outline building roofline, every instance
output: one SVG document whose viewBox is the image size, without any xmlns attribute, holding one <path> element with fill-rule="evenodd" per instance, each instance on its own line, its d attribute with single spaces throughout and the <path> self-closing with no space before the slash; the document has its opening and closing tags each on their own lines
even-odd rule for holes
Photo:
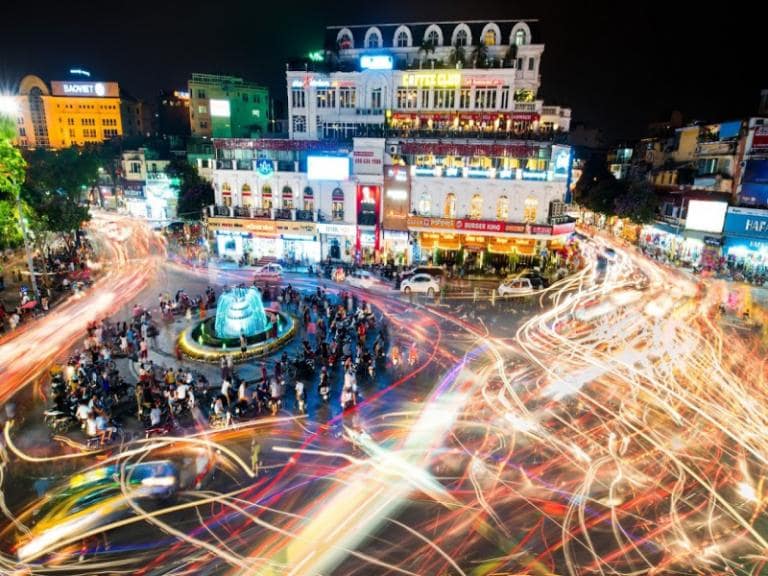
<svg viewBox="0 0 768 576">
<path fill-rule="evenodd" d="M 347 28 L 373 27 L 388 26 L 398 26 L 402 25 L 409 26 L 418 26 L 436 24 L 436 25 L 449 24 L 479 24 L 496 23 L 539 22 L 538 19 L 521 18 L 523 19 L 506 19 L 500 20 L 496 19 L 468 20 L 446 21 L 405 22 L 397 22 L 370 24 L 361 24 L 339 25 L 326 26 L 326 30 L 331 30 Z"/>
</svg>

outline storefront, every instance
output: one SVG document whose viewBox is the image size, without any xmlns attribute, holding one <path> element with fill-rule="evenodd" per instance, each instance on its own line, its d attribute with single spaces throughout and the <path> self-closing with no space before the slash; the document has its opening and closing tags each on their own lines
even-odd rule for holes
<svg viewBox="0 0 768 576">
<path fill-rule="evenodd" d="M 262 259 L 280 259 L 305 264 L 315 263 L 320 260 L 321 248 L 316 225 L 311 222 L 279 221 L 267 220 L 224 218 L 209 218 L 208 223 L 209 233 L 215 241 L 216 253 L 221 257 L 237 260 L 245 256 L 250 262 L 256 262 Z"/>
<path fill-rule="evenodd" d="M 329 259 L 335 261 L 351 262 L 353 257 L 353 251 L 356 232 L 356 226 L 348 224 L 317 223 L 317 230 L 320 236 L 321 252 L 321 260 L 326 261 Z"/>
<path fill-rule="evenodd" d="M 661 223 L 643 226 L 640 235 L 640 244 L 652 257 L 662 260 L 676 261 L 694 266 L 700 263 L 705 245 L 703 235 L 695 235 L 688 231 L 681 230 L 677 227 Z"/>
<path fill-rule="evenodd" d="M 763 272 L 768 263 L 768 210 L 763 210 L 733 207 L 728 209 L 725 220 L 723 253 L 730 267 L 743 268 L 746 272 L 754 269 Z"/>
<path fill-rule="evenodd" d="M 383 240 L 382 244 L 383 260 L 387 263 L 393 263 L 398 266 L 406 266 L 409 262 L 408 258 L 409 250 L 409 233 L 406 231 L 392 230 L 384 230 L 382 236 Z"/>
</svg>

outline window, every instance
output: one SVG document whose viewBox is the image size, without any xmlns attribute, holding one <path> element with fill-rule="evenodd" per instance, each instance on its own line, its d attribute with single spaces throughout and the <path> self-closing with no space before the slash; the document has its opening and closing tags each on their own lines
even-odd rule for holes
<svg viewBox="0 0 768 576">
<path fill-rule="evenodd" d="M 207 114 L 207 106 L 205 105 L 199 105 L 198 108 L 198 113 L 201 114 Z"/>
<path fill-rule="evenodd" d="M 526 33 L 524 30 L 520 29 L 515 32 L 514 38 L 514 42 L 517 46 L 521 46 L 525 44 L 526 42 Z"/>
<path fill-rule="evenodd" d="M 339 49 L 351 49 L 353 46 L 352 39 L 349 35 L 345 33 L 345 34 L 341 35 L 338 41 Z"/>
<path fill-rule="evenodd" d="M 313 211 L 314 205 L 314 195 L 313 191 L 311 187 L 305 187 L 303 194 L 303 209 L 306 211 Z"/>
<path fill-rule="evenodd" d="M 90 118 L 82 118 L 81 121 L 81 125 L 84 126 L 94 126 L 96 125 L 95 120 L 96 119 Z"/>
<path fill-rule="evenodd" d="M 306 93 L 304 89 L 292 89 L 292 107 L 297 108 L 306 108 Z"/>
<path fill-rule="evenodd" d="M 475 95 L 475 108 L 480 109 L 492 109 L 496 107 L 496 91 L 495 87 L 490 89 L 477 89 Z"/>
<path fill-rule="evenodd" d="M 501 103 L 500 108 L 503 110 L 509 109 L 509 98 L 510 90 L 509 86 L 503 86 L 501 90 Z"/>
<path fill-rule="evenodd" d="M 439 46 L 440 44 L 440 38 L 439 33 L 435 30 L 431 30 L 426 37 L 426 42 L 430 43 L 433 46 Z"/>
<path fill-rule="evenodd" d="M 457 32 L 455 38 L 455 45 L 463 47 L 467 46 L 468 42 L 468 35 L 466 30 L 462 29 Z"/>
<path fill-rule="evenodd" d="M 332 193 L 332 219 L 335 221 L 343 221 L 344 217 L 344 194 L 343 190 L 339 188 L 335 188 Z"/>
<path fill-rule="evenodd" d="M 503 221 L 507 221 L 509 218 L 509 201 L 507 196 L 500 196 L 497 201 L 496 212 L 496 219 Z"/>
<path fill-rule="evenodd" d="M 430 89 L 426 88 L 423 88 L 419 91 L 421 92 L 420 97 L 420 107 L 424 109 L 429 109 L 430 105 L 429 101 Z"/>
<path fill-rule="evenodd" d="M 523 66 L 523 59 L 521 58 L 517 58 L 516 63 L 516 69 L 521 70 Z"/>
<path fill-rule="evenodd" d="M 282 205 L 284 209 L 293 209 L 294 207 L 293 194 L 292 189 L 288 186 L 284 186 L 282 190 Z"/>
<path fill-rule="evenodd" d="M 453 109 L 455 106 L 455 89 L 434 89 L 434 108 L 439 109 L 441 108 L 446 109 Z"/>
<path fill-rule="evenodd" d="M 528 59 L 528 70 L 533 72 L 535 64 L 535 59 L 531 57 L 531 58 Z"/>
<path fill-rule="evenodd" d="M 200 99 L 206 99 L 206 94 L 204 90 L 198 90 L 197 94 L 197 98 Z"/>
<path fill-rule="evenodd" d="M 404 30 L 398 31 L 396 42 L 397 47 L 408 47 L 409 43 L 409 38 L 408 33 Z"/>
<path fill-rule="evenodd" d="M 341 108 L 355 108 L 356 104 L 356 88 L 352 87 L 344 87 L 339 89 L 339 103 Z"/>
<path fill-rule="evenodd" d="M 113 118 L 103 118 L 102 121 L 102 126 L 117 126 L 117 120 Z"/>
<path fill-rule="evenodd" d="M 18 128 L 18 135 L 21 137 L 26 137 L 26 131 L 24 126 Z"/>
<path fill-rule="evenodd" d="M 460 91 L 459 108 L 464 109 L 469 109 L 471 104 L 471 88 L 461 88 Z"/>
<path fill-rule="evenodd" d="M 371 108 L 379 111 L 382 107 L 382 88 L 374 88 L 371 93 Z"/>
<path fill-rule="evenodd" d="M 525 200 L 524 205 L 524 211 L 523 218 L 525 222 L 535 222 L 538 204 L 538 200 L 534 198 L 530 197 Z"/>
<path fill-rule="evenodd" d="M 244 207 L 250 207 L 252 203 L 251 188 L 246 182 L 241 189 L 241 205 Z"/>
<path fill-rule="evenodd" d="M 75 119 L 70 117 L 70 118 L 67 119 L 67 125 L 70 126 L 74 126 L 75 124 Z"/>
<path fill-rule="evenodd" d="M 424 216 L 429 216 L 431 212 L 431 197 L 429 193 L 423 192 L 420 197 L 418 205 L 418 214 Z"/>
<path fill-rule="evenodd" d="M 208 122 L 206 121 L 200 121 L 199 123 L 199 127 L 202 129 L 207 129 L 208 127 Z"/>
<path fill-rule="evenodd" d="M 495 46 L 497 42 L 496 41 L 496 34 L 494 30 L 487 30 L 484 36 L 483 41 L 486 46 Z"/>
<path fill-rule="evenodd" d="M 115 137 L 118 135 L 118 131 L 116 129 L 112 128 L 108 128 L 103 130 L 103 138 L 107 139 L 110 138 Z"/>
<path fill-rule="evenodd" d="M 244 93 L 242 95 L 242 100 L 243 102 L 247 102 L 249 101 L 248 96 L 248 94 Z"/>
<path fill-rule="evenodd" d="M 141 171 L 141 166 L 140 162 L 131 162 L 130 166 L 129 167 L 129 172 L 132 174 L 139 174 Z"/>
<path fill-rule="evenodd" d="M 480 219 L 482 214 L 482 209 L 483 205 L 482 198 L 479 194 L 474 194 L 471 199 L 470 206 L 470 219 Z"/>
<path fill-rule="evenodd" d="M 261 193 L 261 205 L 262 209 L 266 210 L 270 210 L 272 207 L 272 191 L 270 186 L 265 184 L 262 188 Z"/>
<path fill-rule="evenodd" d="M 445 200 L 444 207 L 443 216 L 446 218 L 455 218 L 456 210 L 456 197 L 454 193 L 448 193 Z"/>
<path fill-rule="evenodd" d="M 293 115 L 293 131 L 302 133 L 307 131 L 306 124 L 306 116 L 302 115 Z"/>
<path fill-rule="evenodd" d="M 398 88 L 396 96 L 396 107 L 399 109 L 416 109 L 418 106 L 417 100 L 418 92 L 418 88 Z"/>
<path fill-rule="evenodd" d="M 374 32 L 369 35 L 367 47 L 370 48 L 379 48 L 381 44 L 381 41 L 379 36 L 377 32 Z"/>
<path fill-rule="evenodd" d="M 316 104 L 318 108 L 336 108 L 336 90 L 334 89 L 321 88 L 316 90 Z"/>
</svg>

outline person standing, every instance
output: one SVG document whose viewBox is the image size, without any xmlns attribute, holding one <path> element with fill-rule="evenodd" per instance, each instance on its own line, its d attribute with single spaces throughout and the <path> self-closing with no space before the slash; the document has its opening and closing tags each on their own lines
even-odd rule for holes
<svg viewBox="0 0 768 576">
<path fill-rule="evenodd" d="M 247 348 L 247 340 L 246 338 L 243 330 L 241 330 L 239 337 L 240 343 L 240 348 L 241 354 L 244 358 Z"/>
</svg>

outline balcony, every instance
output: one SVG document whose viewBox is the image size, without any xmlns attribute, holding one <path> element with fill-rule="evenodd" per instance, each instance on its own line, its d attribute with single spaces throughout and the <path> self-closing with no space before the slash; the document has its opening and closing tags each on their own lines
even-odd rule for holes
<svg viewBox="0 0 768 576">
<path fill-rule="evenodd" d="M 262 218 L 271 219 L 272 215 L 272 211 L 271 208 L 253 208 L 252 210 L 253 218 Z"/>
<path fill-rule="evenodd" d="M 312 222 L 316 221 L 343 221 L 343 212 L 339 212 L 339 219 L 330 220 L 324 217 L 320 211 L 306 210 L 298 210 L 286 208 L 270 209 L 272 208 L 258 208 L 250 206 L 234 206 L 212 205 L 208 207 L 208 216 L 215 217 L 240 218 L 249 219 L 278 220 Z"/>
<path fill-rule="evenodd" d="M 214 216 L 229 217 L 232 212 L 229 206 L 221 205 L 217 205 L 212 207 Z"/>
<path fill-rule="evenodd" d="M 295 219 L 298 221 L 313 221 L 313 217 L 314 215 L 312 210 L 295 210 Z"/>
<path fill-rule="evenodd" d="M 250 207 L 246 206 L 235 206 L 233 210 L 234 217 L 248 218 L 251 217 L 251 212 Z"/>
<path fill-rule="evenodd" d="M 274 210 L 274 219 L 281 220 L 293 220 L 292 214 L 292 210 L 289 208 L 278 208 Z"/>
</svg>

